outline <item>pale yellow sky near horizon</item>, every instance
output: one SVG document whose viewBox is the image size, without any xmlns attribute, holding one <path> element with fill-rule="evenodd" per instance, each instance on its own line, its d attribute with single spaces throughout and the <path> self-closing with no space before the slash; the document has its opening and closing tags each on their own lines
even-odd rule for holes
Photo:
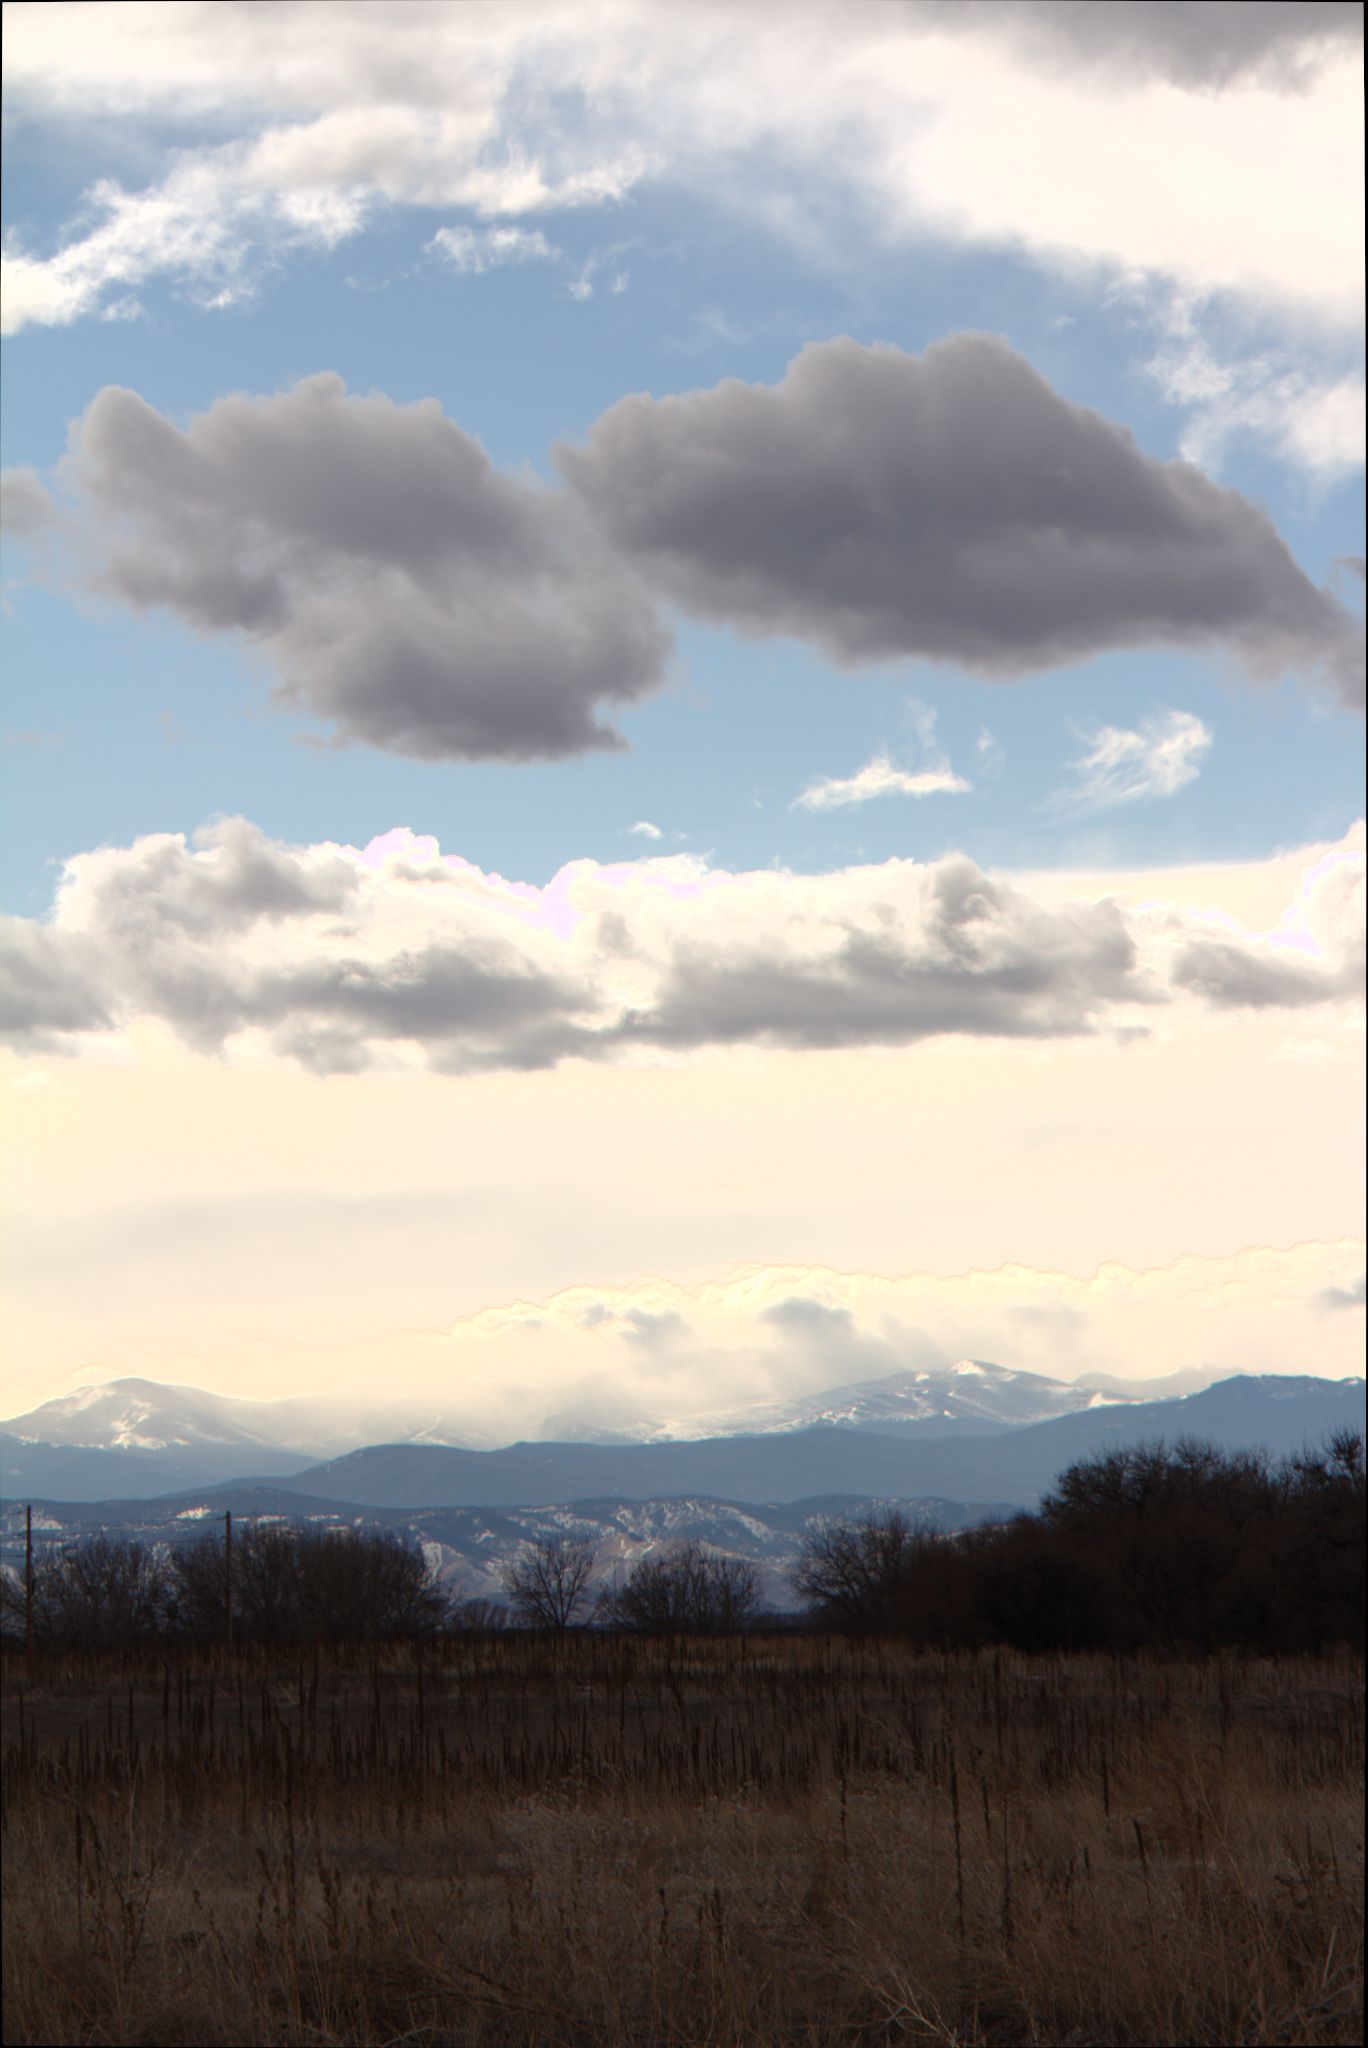
<svg viewBox="0 0 1368 2048">
<path fill-rule="evenodd" d="M 8 1184 L 4 1238 L 6 1350 L 0 1412 L 20 1413 L 85 1381 L 137 1373 L 255 1399 L 336 1391 L 437 1391 L 493 1425 L 511 1394 L 546 1411 L 797 1391 L 849 1376 L 842 1351 L 778 1350 L 754 1303 L 834 1287 L 861 1341 L 894 1341 L 883 1371 L 915 1352 L 975 1355 L 1072 1377 L 1086 1367 L 1142 1376 L 1213 1361 L 1344 1374 L 1362 1363 L 1362 1312 L 1324 1309 L 1354 1288 L 1364 1262 L 1362 1003 L 1220 1011 L 1188 1000 L 1149 1010 L 1150 1033 L 1007 1040 L 953 1036 L 874 1052 L 737 1050 L 450 1076 L 414 1067 L 322 1077 L 251 1049 L 215 1060 L 189 1051 L 161 1024 L 139 1021 L 72 1057 L 0 1058 Z M 1278 927 L 1321 847 L 1263 860 L 1152 872 L 1014 876 L 1034 899 L 1167 903 L 1257 932 Z M 601 1297 L 613 1304 L 603 1341 L 586 1352 L 567 1303 Z M 651 1348 L 633 1334 L 633 1305 L 655 1318 L 663 1299 L 683 1334 Z M 1193 1260 L 1210 1265 L 1224 1319 L 1194 1314 Z M 1145 1318 L 1135 1318 L 1135 1289 L 1093 1283 L 1104 1267 L 1145 1275 Z M 500 1304 L 554 1302 L 561 1306 L 499 1321 Z"/>
<path fill-rule="evenodd" d="M 1160 1012 L 1150 1037 L 1014 1042 L 950 1037 L 896 1050 L 711 1052 L 665 1062 L 566 1063 L 552 1071 L 447 1077 L 417 1070 L 319 1077 L 277 1061 L 203 1059 L 146 1022 L 79 1059 L 6 1057 L 0 1067 L 8 1174 L 5 1413 L 17 1413 L 85 1381 L 133 1373 L 258 1398 L 342 1388 L 457 1387 L 471 1414 L 500 1407 L 497 1383 L 524 1385 L 552 1410 L 570 1386 L 545 1347 L 504 1338 L 482 1363 L 451 1329 L 500 1304 L 581 1289 L 699 1301 L 742 1268 L 816 1268 L 848 1277 L 857 1322 L 873 1275 L 932 1282 L 925 1341 L 1071 1377 L 1086 1367 L 1147 1376 L 1208 1358 L 1211 1320 L 1184 1330 L 1184 1287 L 1174 1286 L 1170 1341 L 1161 1359 L 1163 1288 L 1129 1343 L 1123 1317 L 1104 1317 L 1088 1349 L 1083 1326 L 1049 1316 L 1101 1266 L 1160 1272 L 1192 1258 L 1229 1262 L 1229 1346 L 1259 1354 L 1259 1370 L 1356 1371 L 1362 1314 L 1323 1312 L 1319 1292 L 1350 1287 L 1362 1267 L 1364 1093 L 1360 1005 L 1337 1002 L 1301 1010 Z M 1306 850 L 1275 861 L 1153 875 L 1030 878 L 1034 892 L 1185 900 L 1255 926 L 1273 921 L 1308 859 Z M 738 1354 L 720 1373 L 767 1394 L 777 1372 L 809 1385 L 821 1362 Z M 656 1386 L 618 1337 L 599 1361 L 574 1364 L 577 1381 L 619 1372 L 626 1403 Z M 1009 1265 L 1019 1273 L 1010 1302 L 988 1310 L 967 1283 L 952 1314 L 941 1281 Z M 1300 1248 L 1310 1295 L 1290 1314 L 1287 1265 L 1237 1264 L 1255 1247 Z M 700 1402 L 711 1398 L 709 1369 L 695 1358 Z M 711 1358 L 742 1340 L 717 1328 Z"/>
</svg>

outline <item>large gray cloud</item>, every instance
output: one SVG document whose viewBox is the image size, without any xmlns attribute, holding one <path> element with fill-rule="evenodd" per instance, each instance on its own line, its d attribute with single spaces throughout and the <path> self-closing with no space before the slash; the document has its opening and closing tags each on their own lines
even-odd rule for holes
<svg viewBox="0 0 1368 2048">
<path fill-rule="evenodd" d="M 1136 75 L 1159 76 L 1185 87 L 1220 88 L 1254 75 L 1262 85 L 1294 89 L 1305 83 L 1325 57 L 1362 36 L 1363 10 L 1360 0 L 1175 0 L 1016 0 L 940 0 L 930 9 L 923 0 L 909 0 L 912 19 L 932 17 L 967 30 L 996 29 L 1043 56 Z"/>
<path fill-rule="evenodd" d="M 847 664 L 922 655 L 1004 678 L 1112 648 L 1164 643 L 1228 649 L 1254 674 L 1321 670 L 1350 701 L 1363 701 L 1361 631 L 1342 601 L 1308 581 L 1261 510 L 1188 465 L 1147 458 L 1124 429 L 1063 399 L 1001 339 L 961 334 L 916 357 L 843 339 L 805 348 L 775 388 L 727 382 L 683 397 L 622 399 L 599 419 L 585 445 L 556 451 L 571 490 L 504 475 L 438 405 L 353 397 L 327 373 L 272 397 L 229 396 L 181 428 L 126 389 L 105 388 L 76 427 L 62 476 L 72 501 L 61 522 L 84 582 L 135 607 L 166 606 L 199 631 L 242 635 L 276 671 L 279 696 L 332 721 L 338 737 L 421 758 L 549 758 L 624 744 L 604 712 L 661 684 L 669 646 L 645 583 L 689 610 L 754 633 L 800 634 Z M 7 491 L 21 529 L 43 525 L 50 502 L 38 478 L 21 471 Z"/>
<path fill-rule="evenodd" d="M 421 758 L 548 758 L 624 744 L 604 712 L 661 684 L 669 646 L 641 578 L 691 611 L 753 633 L 800 634 L 846 664 L 922 655 L 1004 678 L 1112 648 L 1162 643 L 1227 649 L 1255 674 L 1320 670 L 1349 701 L 1363 702 L 1361 632 L 1342 601 L 1308 581 L 1261 510 L 1191 467 L 1146 457 L 1123 428 L 1063 399 L 1001 339 L 961 334 L 916 356 L 842 339 L 805 348 L 776 387 L 727 382 L 683 397 L 627 397 L 599 418 L 585 445 L 556 451 L 570 491 L 502 474 L 437 404 L 354 397 L 329 373 L 269 398 L 225 397 L 182 429 L 126 389 L 104 389 L 75 428 L 62 476 L 75 502 L 65 522 L 85 581 L 133 606 L 167 606 L 197 630 L 244 635 L 276 671 L 279 695 L 331 720 L 338 737 Z M 21 528 L 43 524 L 50 501 L 37 477 L 20 472 L 7 492 Z"/>
<path fill-rule="evenodd" d="M 52 497 L 32 467 L 16 467 L 0 471 L 0 535 L 24 541 L 46 530 L 54 521 L 56 513 Z"/>
<path fill-rule="evenodd" d="M 774 388 L 727 380 L 710 390 L 659 399 L 632 395 L 602 414 L 583 446 L 559 448 L 556 459 L 614 544 L 683 608 L 753 633 L 801 635 L 848 664 L 915 655 L 959 663 L 990 676 L 1008 677 L 1109 649 L 1159 643 L 1230 649 L 1253 674 L 1321 670 L 1353 701 L 1363 702 L 1361 634 L 1346 607 L 1305 577 L 1262 510 L 1185 463 L 1148 458 L 1125 429 L 1063 398 L 1002 339 L 958 334 L 916 355 L 841 339 L 806 347 Z"/>
<path fill-rule="evenodd" d="M 365 849 L 281 846 L 240 818 L 209 827 L 192 842 L 166 834 L 70 860 L 49 922 L 12 919 L 0 929 L 0 1033 L 22 1049 L 59 1049 L 136 1019 L 157 1019 L 202 1053 L 223 1053 L 241 1033 L 318 1072 L 355 1072 L 378 1063 L 420 1061 L 444 1072 L 549 1068 L 563 1061 L 746 1045 L 801 1049 L 908 1044 L 946 1035 L 1037 1040 L 1112 1031 L 1124 1040 L 1185 994 L 1219 1008 L 1340 1001 L 1362 984 L 1355 887 L 1362 860 L 1346 847 L 1326 856 L 1303 903 L 1314 942 L 1198 930 L 1183 913 L 1128 911 L 1110 900 L 1045 900 L 957 855 L 927 865 L 903 860 L 821 876 L 720 873 L 683 860 L 657 859 L 617 868 L 575 862 L 542 891 L 485 874 L 400 831 Z"/>
<path fill-rule="evenodd" d="M 333 721 L 339 737 L 422 758 L 546 758 L 623 744 L 601 709 L 636 697 L 661 681 L 667 645 L 649 603 L 565 494 L 497 472 L 481 447 L 430 400 L 402 407 L 381 396 L 351 397 L 338 377 L 324 373 L 270 398 L 226 397 L 181 429 L 127 389 L 105 388 L 75 428 L 64 478 L 85 506 L 86 573 L 100 588 L 136 606 L 166 606 L 202 632 L 237 631 L 255 640 L 277 672 L 282 695 Z"/>
</svg>

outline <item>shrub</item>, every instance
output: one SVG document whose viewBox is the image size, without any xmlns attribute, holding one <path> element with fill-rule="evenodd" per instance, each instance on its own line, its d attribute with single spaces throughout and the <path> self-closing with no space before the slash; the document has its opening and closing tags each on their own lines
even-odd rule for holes
<svg viewBox="0 0 1368 2048">
<path fill-rule="evenodd" d="M 739 1633 L 755 1623 L 761 1608 L 758 1575 L 754 1567 L 738 1558 L 708 1554 L 695 1542 L 678 1545 L 661 1558 L 639 1562 L 623 1586 L 601 1599 L 597 1618 L 603 1623 L 646 1635 L 690 1634 L 723 1635 Z"/>
</svg>

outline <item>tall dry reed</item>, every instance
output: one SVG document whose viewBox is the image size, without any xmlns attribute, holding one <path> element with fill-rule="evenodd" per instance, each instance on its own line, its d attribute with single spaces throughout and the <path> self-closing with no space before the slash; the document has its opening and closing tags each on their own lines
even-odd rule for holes
<svg viewBox="0 0 1368 2048">
<path fill-rule="evenodd" d="M 1349 1657 L 1269 1663 L 922 1653 L 897 1644 L 807 1638 L 677 1643 L 503 1637 L 372 1652 L 193 1651 L 5 1660 L 5 2041 L 10 2043 L 454 2043 L 472 2048 L 801 2043 L 1342 2043 L 1362 2040 L 1363 1664 Z"/>
</svg>

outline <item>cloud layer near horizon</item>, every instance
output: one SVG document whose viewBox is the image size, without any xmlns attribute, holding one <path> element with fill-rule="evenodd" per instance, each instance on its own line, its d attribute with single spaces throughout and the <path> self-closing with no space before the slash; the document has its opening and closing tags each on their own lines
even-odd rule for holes
<svg viewBox="0 0 1368 2048">
<path fill-rule="evenodd" d="M 842 1386 L 907 1373 L 943 1371 L 962 1359 L 978 1359 L 1068 1382 L 1100 1374 L 1142 1381 L 1181 1371 L 1219 1378 L 1236 1372 L 1301 1371 L 1332 1379 L 1361 1372 L 1364 1241 L 1346 1238 L 1281 1247 L 1250 1247 L 1226 1257 L 1188 1257 L 1148 1270 L 1112 1261 L 1090 1273 L 1040 1269 L 1018 1262 L 950 1274 L 850 1272 L 803 1264 L 753 1266 L 694 1283 L 647 1276 L 630 1285 L 580 1285 L 479 1310 L 444 1328 L 395 1337 L 406 1366 L 402 1380 L 334 1377 L 327 1402 L 327 1427 L 363 1443 L 376 1428 L 420 1430 L 429 1440 L 492 1446 L 517 1440 L 572 1440 L 640 1427 L 667 1439 L 768 1425 L 768 1411 Z M 271 1411 L 243 1422 L 271 1429 Z"/>
<path fill-rule="evenodd" d="M 1327 1296 L 1352 1293 L 1364 1257 L 1360 1240 L 1280 1248 L 1253 1247 L 1227 1258 L 1189 1257 L 1149 1271 L 1111 1262 L 1091 1274 L 1046 1272 L 1015 1264 L 951 1275 L 844 1273 L 804 1266 L 747 1269 L 717 1282 L 691 1285 L 654 1277 L 629 1288 L 574 1287 L 543 1301 L 518 1301 L 462 1320 L 451 1328 L 447 1418 L 475 1440 L 497 1441 L 505 1430 L 527 1436 L 531 1413 L 542 1407 L 535 1434 L 551 1438 L 639 1422 L 664 1423 L 687 1435 L 732 1422 L 745 1404 L 784 1400 L 902 1371 L 941 1370 L 968 1356 L 1069 1380 L 1099 1371 L 1137 1377 L 1213 1364 L 1224 1372 L 1299 1369 L 1333 1376 L 1361 1371 L 1349 1316 L 1328 1317 Z M 453 1390 L 478 1387 L 478 1400 Z"/>
<path fill-rule="evenodd" d="M 282 700 L 331 723 L 334 737 L 424 759 L 555 758 L 626 744 L 608 715 L 665 681 L 670 639 L 647 588 L 690 613 L 757 635 L 799 635 L 844 666 L 920 657 L 1005 680 L 1119 648 L 1170 645 L 1226 654 L 1256 680 L 1290 672 L 1327 679 L 1345 702 L 1363 703 L 1362 626 L 1337 596 L 1310 583 L 1262 510 L 1187 464 L 1146 457 L 1126 430 L 1061 396 L 1002 339 L 961 333 L 914 354 L 840 339 L 805 347 L 775 387 L 737 382 L 670 398 L 627 397 L 608 409 L 582 444 L 555 451 L 568 489 L 503 474 L 433 399 L 409 405 L 352 393 L 328 372 L 269 397 L 225 396 L 182 428 L 127 389 L 106 386 L 72 430 L 60 511 L 31 470 L 6 477 L 5 521 L 21 539 L 43 538 L 79 584 L 136 608 L 165 607 L 198 632 L 234 634 L 265 656 Z"/>
<path fill-rule="evenodd" d="M 1025 1041 L 1144 1031 L 1189 998 L 1209 1010 L 1305 1007 L 1354 1000 L 1363 990 L 1363 835 L 1307 853 L 1301 887 L 1275 930 L 1252 933 L 1198 904 L 1120 903 L 1110 895 L 1040 895 L 957 854 L 928 864 L 900 860 L 818 876 L 718 871 L 688 856 L 568 865 L 542 889 L 487 874 L 407 831 L 395 830 L 365 848 L 283 845 L 243 819 L 228 819 L 196 836 L 156 835 L 68 860 L 50 922 L 10 918 L 0 928 L 4 1034 L 21 1049 L 67 1050 L 140 1019 L 160 1020 L 198 1052 L 275 1053 L 324 1074 L 417 1060 L 443 1072 L 550 1068 L 568 1059 L 604 1060 L 746 1045 L 795 1049 L 903 1045 L 951 1035 Z"/>
</svg>

